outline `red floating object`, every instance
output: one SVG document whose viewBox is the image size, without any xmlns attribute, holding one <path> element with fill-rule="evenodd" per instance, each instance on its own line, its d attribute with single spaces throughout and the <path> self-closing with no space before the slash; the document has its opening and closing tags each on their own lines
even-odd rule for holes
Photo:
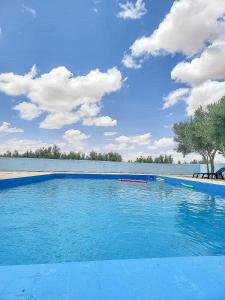
<svg viewBox="0 0 225 300">
<path fill-rule="evenodd" d="M 123 182 L 138 183 L 143 183 L 147 184 L 148 182 L 149 181 L 142 180 L 138 180 L 124 179 L 119 179 L 119 181 Z"/>
</svg>

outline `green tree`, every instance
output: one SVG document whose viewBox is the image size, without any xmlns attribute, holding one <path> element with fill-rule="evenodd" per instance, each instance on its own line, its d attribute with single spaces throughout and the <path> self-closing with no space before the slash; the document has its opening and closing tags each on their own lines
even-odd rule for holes
<svg viewBox="0 0 225 300">
<path fill-rule="evenodd" d="M 214 133 L 213 124 L 211 118 L 211 106 L 208 106 L 205 110 L 201 107 L 196 110 L 193 117 L 187 121 L 174 124 L 174 127 L 173 127 L 175 135 L 174 139 L 177 143 L 177 147 L 176 150 L 184 155 L 184 158 L 187 154 L 195 152 L 200 154 L 207 165 L 207 170 L 209 173 L 209 164 L 211 169 L 210 171 L 214 173 L 214 164 L 215 156 L 218 150 L 218 140 Z"/>
<path fill-rule="evenodd" d="M 68 153 L 62 152 L 58 146 L 54 145 L 53 147 L 46 147 L 40 148 L 35 151 L 34 152 L 30 150 L 25 152 L 21 154 L 16 150 L 13 152 L 7 151 L 1 156 L 8 157 L 14 157 L 35 158 L 39 158 L 58 159 L 62 159 L 81 160 L 90 160 L 111 161 L 122 161 L 122 156 L 118 153 L 114 152 L 104 153 L 98 153 L 94 151 L 90 152 L 90 154 L 88 155 L 84 154 L 86 153 L 76 152 L 72 151 Z"/>
<path fill-rule="evenodd" d="M 219 153 L 221 153 L 225 158 L 225 97 L 224 97 L 217 103 L 213 104 L 209 106 L 210 108 L 210 122 L 212 125 L 212 133 L 217 141 Z"/>
</svg>

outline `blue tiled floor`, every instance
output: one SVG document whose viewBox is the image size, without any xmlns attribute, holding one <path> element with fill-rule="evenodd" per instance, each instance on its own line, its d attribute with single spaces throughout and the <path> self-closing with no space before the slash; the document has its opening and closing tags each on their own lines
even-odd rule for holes
<svg viewBox="0 0 225 300">
<path fill-rule="evenodd" d="M 62 300 L 66 299 L 87 300 L 159 300 L 163 299 L 168 300 L 173 299 L 186 300 L 205 299 L 216 300 L 225 299 L 225 257 L 197 257 L 175 258 L 149 259 L 103 261 L 91 262 L 84 262 L 41 265 L 13 266 L 4 266 L 0 267 L 0 300 L 23 299 L 27 299 Z"/>
</svg>

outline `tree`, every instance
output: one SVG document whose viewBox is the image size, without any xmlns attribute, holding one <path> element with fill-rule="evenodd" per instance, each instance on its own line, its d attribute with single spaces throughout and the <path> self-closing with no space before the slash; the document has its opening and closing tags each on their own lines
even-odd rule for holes
<svg viewBox="0 0 225 300">
<path fill-rule="evenodd" d="M 122 156 L 118 153 L 114 152 L 104 153 L 98 153 L 94 151 L 90 152 L 90 154 L 88 155 L 84 154 L 86 153 L 76 152 L 72 151 L 68 153 L 62 152 L 58 146 L 54 145 L 53 147 L 46 147 L 40 148 L 35 151 L 34 152 L 30 150 L 25 152 L 21 154 L 16 149 L 13 153 L 9 151 L 8 151 L 1 156 L 8 157 L 14 157 L 35 158 L 39 158 L 58 159 L 62 159 L 81 160 L 90 160 L 111 161 L 122 161 Z"/>
<path fill-rule="evenodd" d="M 146 163 L 167 163 L 171 164 L 173 163 L 173 159 L 171 155 L 160 155 L 159 157 L 155 157 L 154 160 L 151 156 L 145 157 L 141 156 L 137 158 L 135 162 Z"/>
<path fill-rule="evenodd" d="M 140 156 L 141 157 L 137 157 L 135 162 L 146 163 L 153 163 L 153 158 L 150 156 L 146 157 Z"/>
<path fill-rule="evenodd" d="M 218 140 L 214 133 L 214 129 L 213 124 L 211 118 L 211 106 L 207 106 L 205 110 L 201 107 L 196 110 L 193 117 L 187 121 L 174 124 L 174 127 L 173 127 L 175 135 L 174 139 L 177 143 L 177 147 L 176 150 L 184 155 L 184 158 L 187 154 L 195 152 L 200 154 L 207 165 L 207 170 L 209 173 L 209 164 L 211 169 L 210 171 L 214 173 L 214 164 L 215 156 L 218 150 Z"/>
<path fill-rule="evenodd" d="M 210 121 L 212 125 L 212 133 L 217 141 L 219 153 L 221 153 L 225 158 L 225 97 L 223 97 L 219 102 L 214 104 L 210 105 Z"/>
</svg>

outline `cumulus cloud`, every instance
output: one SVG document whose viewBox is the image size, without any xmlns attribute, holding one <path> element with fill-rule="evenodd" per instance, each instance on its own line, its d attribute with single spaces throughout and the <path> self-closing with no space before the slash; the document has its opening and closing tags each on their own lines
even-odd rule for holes
<svg viewBox="0 0 225 300">
<path fill-rule="evenodd" d="M 23 10 L 28 13 L 30 14 L 35 18 L 37 15 L 37 13 L 35 9 L 34 8 L 23 5 Z"/>
<path fill-rule="evenodd" d="M 182 62 L 176 65 L 176 67 L 172 71 L 171 75 L 172 79 L 176 80 L 180 82 L 187 83 L 191 85 L 195 85 L 203 82 L 207 80 L 225 80 L 225 41 L 215 41 L 212 45 L 208 46 L 201 54 L 199 57 L 195 58 L 190 62 Z"/>
<path fill-rule="evenodd" d="M 10 139 L 5 141 L 0 144 L 0 152 L 1 154 L 7 152 L 5 151 L 9 151 L 13 152 L 15 150 L 16 150 L 20 153 L 31 150 L 34 151 L 40 148 L 53 146 L 54 144 L 61 148 L 62 150 L 67 152 L 71 150 L 74 151 L 79 151 L 83 149 L 85 145 L 85 141 L 90 138 L 90 136 L 78 130 L 71 129 L 66 131 L 65 132 L 61 140 L 52 142 L 53 143 L 47 142 L 45 142 L 41 140 L 29 139 L 20 139 L 16 138 Z M 4 127 L 11 127 L 9 126 L 5 125 Z M 16 129 L 14 128 L 9 128 L 12 129 Z M 13 132 L 15 131 L 11 131 L 9 132 Z M 14 132 L 18 132 L 20 131 L 16 131 Z"/>
<path fill-rule="evenodd" d="M 163 53 L 176 53 L 180 52 L 189 56 L 201 51 L 206 44 L 219 37 L 221 33 L 221 29 L 224 25 L 223 17 L 225 13 L 225 0 L 181 0 L 179 1 L 174 1 L 170 11 L 158 27 L 150 36 L 137 39 L 131 47 L 132 55 L 135 56 L 139 56 L 147 54 L 155 55 Z"/>
<path fill-rule="evenodd" d="M 186 102 L 188 115 L 192 115 L 195 109 L 201 105 L 204 107 L 208 104 L 218 101 L 225 93 L 224 87 L 225 83 L 225 0 L 180 0 L 174 2 L 170 10 L 158 27 L 150 36 L 138 38 L 131 47 L 129 53 L 124 56 L 123 63 L 131 68 L 136 66 L 140 67 L 146 55 L 160 55 L 181 53 L 186 56 L 186 60 L 177 64 L 171 73 L 172 79 L 188 85 L 188 87 L 183 87 L 171 92 L 167 97 L 164 97 L 164 103 L 163 108 L 165 109 L 170 107 L 182 100 Z"/>
<path fill-rule="evenodd" d="M 117 151 L 122 152 L 120 151 L 124 152 L 122 151 L 132 150 L 136 148 L 132 145 L 129 145 L 125 143 L 109 143 L 111 144 L 107 144 L 105 147 L 106 150 L 108 151 L 119 152 Z"/>
<path fill-rule="evenodd" d="M 176 90 L 175 90 L 171 92 L 168 96 L 164 97 L 164 102 L 163 109 L 169 108 L 170 107 L 174 105 L 178 102 L 182 100 L 186 100 L 186 96 L 189 94 L 190 90 L 189 88 L 181 88 Z"/>
<path fill-rule="evenodd" d="M 104 132 L 104 136 L 109 137 L 114 136 L 118 133 L 116 132 Z"/>
<path fill-rule="evenodd" d="M 187 106 L 187 111 L 188 115 L 192 115 L 197 108 L 201 105 L 201 106 L 205 107 L 209 104 L 215 103 L 216 102 L 220 100 L 225 94 L 225 81 L 221 82 L 208 80 L 200 85 L 197 86 L 192 89 L 189 96 L 188 96 L 186 100 Z"/>
<path fill-rule="evenodd" d="M 16 150 L 20 153 L 31 150 L 34 151 L 41 147 L 47 147 L 52 146 L 52 144 L 44 142 L 40 140 L 27 139 L 23 139 L 13 138 L 1 143 L 0 146 L 0 153 L 2 154 L 6 152 L 7 151 L 12 151 Z"/>
<path fill-rule="evenodd" d="M 174 147 L 175 145 L 174 139 L 170 137 L 163 137 L 158 140 L 155 140 L 153 144 L 148 147 L 148 149 L 153 150 L 160 150 L 162 149 Z"/>
<path fill-rule="evenodd" d="M 72 147 L 73 151 L 79 151 L 83 149 L 84 147 L 85 141 L 91 136 L 89 136 L 84 133 L 83 133 L 79 130 L 70 129 L 65 132 L 63 137 L 65 141 L 69 144 L 70 147 Z"/>
<path fill-rule="evenodd" d="M 41 128 L 55 129 L 87 119 L 91 117 L 96 117 L 100 111 L 101 103 L 103 97 L 120 89 L 122 85 L 122 76 L 120 72 L 117 68 L 113 68 L 104 73 L 97 69 L 90 71 L 86 76 L 74 76 L 66 67 L 58 67 L 53 69 L 49 72 L 37 77 L 36 67 L 34 66 L 29 73 L 23 75 L 19 75 L 12 73 L 0 73 L 0 91 L 10 96 L 26 96 L 28 100 L 15 106 L 15 110 L 19 110 L 21 117 L 27 120 L 31 120 L 45 113 L 47 115 L 43 121 L 39 124 Z"/>
<path fill-rule="evenodd" d="M 1 126 L 0 127 L 0 133 L 19 133 L 24 132 L 24 130 L 20 128 L 15 127 L 11 127 L 11 123 L 7 122 L 3 122 Z"/>
<path fill-rule="evenodd" d="M 137 69 L 141 68 L 141 63 L 136 61 L 131 55 L 127 54 L 125 55 L 124 56 L 122 60 L 123 65 L 128 68 L 133 69 Z"/>
<path fill-rule="evenodd" d="M 120 136 L 115 139 L 116 142 L 130 144 L 142 145 L 146 145 L 150 143 L 151 134 L 149 133 L 147 133 L 142 135 L 128 136 Z"/>
<path fill-rule="evenodd" d="M 137 0 L 135 3 L 130 1 L 128 1 L 125 3 L 119 3 L 121 10 L 118 14 L 117 16 L 120 18 L 125 19 L 139 19 L 143 17 L 147 12 L 147 11 L 144 0 Z"/>
<path fill-rule="evenodd" d="M 113 143 L 111 143 L 105 146 L 105 149 L 109 151 L 122 151 L 133 150 L 137 147 L 145 146 L 149 144 L 150 142 L 151 134 L 149 133 L 147 133 L 142 135 L 128 136 L 120 136 L 115 138 L 115 142 Z"/>
<path fill-rule="evenodd" d="M 183 93 L 178 91 L 183 89 L 176 90 L 170 94 L 169 95 L 169 96 L 165 98 L 164 108 L 166 108 L 170 107 L 174 105 L 178 102 L 182 100 L 186 102 L 187 109 L 187 113 L 189 116 L 193 115 L 195 110 L 200 106 L 204 107 L 205 109 L 207 105 L 218 102 L 224 95 L 225 97 L 225 82 L 223 81 L 214 81 L 208 80 L 200 84 L 195 86 L 189 89 L 187 89 L 187 93 Z"/>
<path fill-rule="evenodd" d="M 20 115 L 21 118 L 25 120 L 32 120 L 38 117 L 42 112 L 35 104 L 26 102 L 22 102 L 20 103 L 13 108 L 18 111 L 19 111 Z"/>
<path fill-rule="evenodd" d="M 87 126 L 91 126 L 106 127 L 116 126 L 117 124 L 117 120 L 113 120 L 111 117 L 107 116 L 101 116 L 103 117 L 92 118 L 84 119 L 82 124 Z"/>
</svg>

